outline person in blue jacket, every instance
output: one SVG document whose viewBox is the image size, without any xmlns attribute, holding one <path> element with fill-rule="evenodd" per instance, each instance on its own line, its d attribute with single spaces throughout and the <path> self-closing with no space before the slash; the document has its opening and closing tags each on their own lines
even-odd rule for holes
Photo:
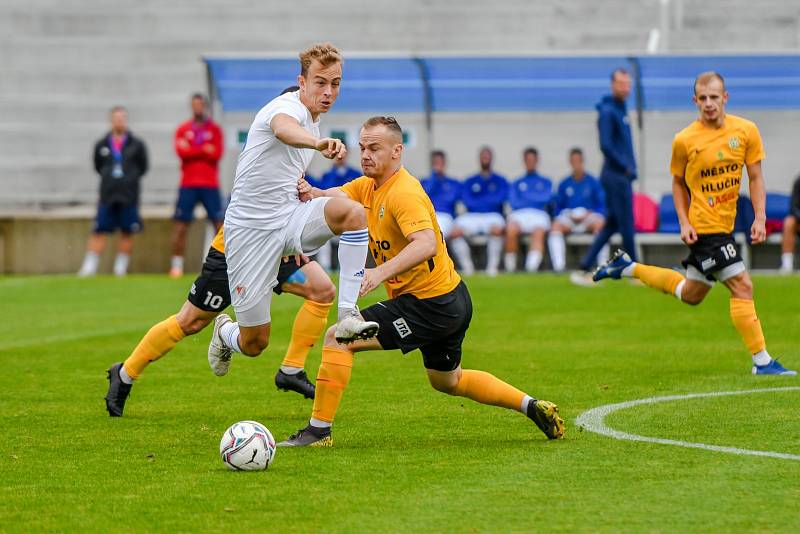
<svg viewBox="0 0 800 534">
<path fill-rule="evenodd" d="M 537 173 L 539 156 L 536 147 L 527 147 L 522 154 L 526 173 L 511 184 L 509 195 L 509 204 L 512 210 L 508 217 L 504 264 L 506 272 L 514 272 L 517 268 L 517 258 L 520 234 L 530 234 L 530 244 L 525 263 L 525 271 L 534 273 L 539 269 L 543 256 L 546 232 L 549 230 L 551 222 L 548 211 L 552 198 L 552 180 Z"/>
<path fill-rule="evenodd" d="M 611 73 L 611 95 L 605 96 L 597 106 L 598 112 L 598 125 L 600 146 L 604 159 L 600 180 L 606 197 L 606 225 L 596 238 L 587 254 L 581 262 L 581 269 L 587 273 L 596 263 L 597 255 L 614 233 L 619 232 L 623 240 L 623 248 L 628 251 L 634 261 L 636 248 L 634 238 L 633 198 L 632 181 L 638 178 L 630 125 L 627 114 L 626 101 L 631 91 L 631 77 L 625 69 L 617 69 Z"/>
<path fill-rule="evenodd" d="M 360 177 L 364 174 L 361 171 L 347 165 L 346 159 L 334 159 L 332 167 L 317 180 L 318 188 L 323 189 L 328 189 L 342 186 L 348 182 Z M 334 237 L 327 243 L 320 248 L 315 259 L 329 273 L 332 269 L 332 249 L 334 244 L 338 244 L 338 237 Z M 312 184 L 307 176 L 305 180 Z"/>
<path fill-rule="evenodd" d="M 446 154 L 440 150 L 436 150 L 431 153 L 431 167 L 432 171 L 430 177 L 421 181 L 421 185 L 431 200 L 435 210 L 435 215 L 444 238 L 448 239 L 452 233 L 456 211 L 456 205 L 460 200 L 462 183 L 446 175 Z"/>
<path fill-rule="evenodd" d="M 566 261 L 566 245 L 564 236 L 570 233 L 581 233 L 590 232 L 596 235 L 605 225 L 605 197 L 599 181 L 593 176 L 585 172 L 584 158 L 582 150 L 576 147 L 569 151 L 569 163 L 572 173 L 563 179 L 559 185 L 556 198 L 555 219 L 548 237 L 548 245 L 553 271 L 564 272 Z M 608 244 L 599 251 L 598 262 L 602 264 L 608 259 Z"/>
<path fill-rule="evenodd" d="M 461 199 L 467 211 L 456 218 L 451 241 L 452 248 L 463 274 L 470 275 L 475 271 L 469 246 L 465 238 L 477 235 L 488 235 L 487 250 L 487 264 L 486 273 L 490 276 L 497 276 L 503 247 L 503 237 L 505 229 L 505 220 L 502 211 L 508 195 L 508 182 L 504 177 L 493 172 L 492 167 L 493 153 L 490 147 L 486 146 L 480 149 L 479 160 L 481 169 L 479 173 L 469 178 L 463 183 Z"/>
</svg>

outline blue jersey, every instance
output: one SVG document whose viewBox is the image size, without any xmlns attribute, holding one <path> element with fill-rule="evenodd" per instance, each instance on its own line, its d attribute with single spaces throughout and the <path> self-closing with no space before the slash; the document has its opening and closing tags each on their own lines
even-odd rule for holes
<svg viewBox="0 0 800 534">
<path fill-rule="evenodd" d="M 519 178 L 511 184 L 509 199 L 509 204 L 513 210 L 528 208 L 532 208 L 547 211 L 552 199 L 552 181 L 548 178 L 540 175 L 534 172 L 525 175 Z"/>
<path fill-rule="evenodd" d="M 594 177 L 586 173 L 581 180 L 575 180 L 573 176 L 568 176 L 560 183 L 558 188 L 556 213 L 559 213 L 566 209 L 584 208 L 597 213 L 605 214 L 605 199 L 603 189 L 599 181 Z"/>
<path fill-rule="evenodd" d="M 430 178 L 421 181 L 421 185 L 431 200 L 436 212 L 442 212 L 447 213 L 454 217 L 456 204 L 461 198 L 461 191 L 462 185 L 459 181 L 441 174 L 432 174 Z"/>
<path fill-rule="evenodd" d="M 336 187 L 340 187 L 349 182 L 360 177 L 364 174 L 355 169 L 348 166 L 338 167 L 334 165 L 329 171 L 322 175 L 320 179 L 321 185 L 320 189 L 328 189 Z"/>
<path fill-rule="evenodd" d="M 503 213 L 503 205 L 507 199 L 508 193 L 508 183 L 504 177 L 500 175 L 492 173 L 487 179 L 479 174 L 469 178 L 463 183 L 461 200 L 469 212 L 478 213 Z"/>
</svg>

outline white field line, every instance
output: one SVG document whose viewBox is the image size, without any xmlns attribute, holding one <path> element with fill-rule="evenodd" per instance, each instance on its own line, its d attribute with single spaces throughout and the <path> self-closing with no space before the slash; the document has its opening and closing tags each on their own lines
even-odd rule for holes
<svg viewBox="0 0 800 534">
<path fill-rule="evenodd" d="M 636 406 L 689 399 L 742 395 L 761 393 L 793 391 L 800 391 L 800 385 L 790 387 L 766 388 L 746 390 L 653 397 L 606 405 L 587 410 L 576 419 L 576 425 L 580 426 L 589 431 L 616 439 L 679 446 L 733 454 L 766 457 L 788 460 L 800 461 L 800 455 L 767 451 L 761 451 L 667 439 L 649 437 L 618 431 L 607 426 L 603 420 L 611 413 Z"/>
</svg>

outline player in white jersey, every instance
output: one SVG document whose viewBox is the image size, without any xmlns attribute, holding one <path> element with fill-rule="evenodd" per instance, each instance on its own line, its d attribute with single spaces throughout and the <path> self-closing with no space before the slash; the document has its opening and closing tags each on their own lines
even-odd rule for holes
<svg viewBox="0 0 800 534">
<path fill-rule="evenodd" d="M 286 93 L 272 100 L 257 113 L 248 133 L 247 141 L 238 161 L 233 189 L 224 224 L 226 257 L 231 298 L 238 323 L 223 313 L 216 318 L 208 353 L 209 364 L 217 376 L 227 373 L 233 351 L 255 357 L 268 346 L 270 331 L 270 302 L 282 256 L 311 255 L 333 236 L 341 236 L 338 256 L 340 265 L 337 336 L 345 343 L 372 337 L 377 333 L 378 323 L 363 320 L 357 310 L 356 303 L 365 265 L 369 239 L 365 212 L 362 205 L 349 199 L 316 199 L 303 203 L 298 199 L 297 184 L 317 150 L 327 159 L 344 158 L 347 150 L 339 139 L 319 137 L 319 116 L 331 109 L 338 95 L 342 76 L 342 59 L 338 50 L 328 43 L 315 45 L 300 53 L 301 72 L 297 79 L 300 90 Z"/>
</svg>

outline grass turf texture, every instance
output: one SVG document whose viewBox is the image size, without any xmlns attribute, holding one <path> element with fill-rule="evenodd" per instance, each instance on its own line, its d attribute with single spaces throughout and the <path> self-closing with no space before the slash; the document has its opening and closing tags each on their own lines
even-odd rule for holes
<svg viewBox="0 0 800 534">
<path fill-rule="evenodd" d="M 550 443 L 523 415 L 436 393 L 427 383 L 418 351 L 402 358 L 399 352 L 360 353 L 334 429 L 334 449 L 279 450 L 269 472 L 237 473 L 226 470 L 217 454 L 221 433 L 234 421 L 252 419 L 267 425 L 279 441 L 306 423 L 312 403 L 295 394 L 276 391 L 272 378 L 283 354 L 299 299 L 289 295 L 273 298 L 273 334 L 270 349 L 258 359 L 236 358 L 227 377 L 217 379 L 208 369 L 205 356 L 210 329 L 183 341 L 167 356 L 149 367 L 133 390 L 123 419 L 110 419 L 104 410 L 105 368 L 123 359 L 150 325 L 177 311 L 192 280 L 161 277 L 98 278 L 46 277 L 0 279 L 6 313 L 0 328 L 0 531 L 220 531 L 235 525 L 236 530 L 434 530 L 441 531 L 620 530 L 797 530 L 800 526 L 800 463 L 614 440 L 577 429 L 573 419 L 585 410 L 598 405 L 659 395 L 800 385 L 796 378 L 750 376 L 750 360 L 729 318 L 727 291 L 717 287 L 701 307 L 692 308 L 651 290 L 619 281 L 591 289 L 571 286 L 565 278 L 544 275 L 469 279 L 476 312 L 465 344 L 464 367 L 487 370 L 538 397 L 556 401 L 568 425 L 566 440 Z M 606 422 L 616 429 L 656 437 L 800 454 L 800 391 L 675 402 L 635 408 L 612 414 Z M 755 277 L 757 304 L 771 352 L 791 368 L 800 368 L 796 305 L 800 298 L 800 278 Z M 308 370 L 315 377 L 321 353 L 317 346 L 309 357 Z"/>
</svg>

